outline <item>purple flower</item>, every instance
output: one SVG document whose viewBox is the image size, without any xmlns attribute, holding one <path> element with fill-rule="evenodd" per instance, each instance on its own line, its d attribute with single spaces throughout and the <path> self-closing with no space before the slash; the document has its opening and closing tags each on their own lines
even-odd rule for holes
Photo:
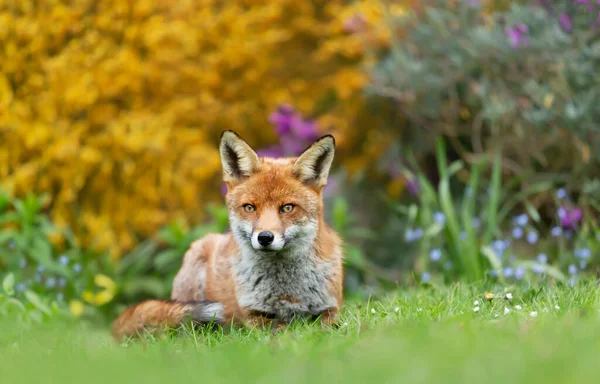
<svg viewBox="0 0 600 384">
<path fill-rule="evenodd" d="M 298 117 L 292 121 L 291 128 L 296 137 L 307 142 L 312 142 L 319 138 L 319 136 L 315 120 L 304 120 Z"/>
<path fill-rule="evenodd" d="M 312 142 L 319 138 L 319 134 L 316 122 L 311 119 L 304 119 L 289 103 L 279 106 L 276 112 L 272 113 L 269 117 L 269 121 L 274 125 L 276 131 L 279 136 L 279 145 L 266 148 L 258 151 L 259 156 L 277 157 L 294 156 L 300 155 Z"/>
<path fill-rule="evenodd" d="M 529 40 L 527 36 L 528 31 L 528 27 L 524 24 L 518 24 L 514 26 L 506 29 L 505 28 L 505 32 L 509 39 L 511 47 L 514 49 L 525 47 L 529 45 Z"/>
<path fill-rule="evenodd" d="M 409 192 L 414 196 L 418 195 L 420 190 L 419 181 L 413 176 L 411 176 L 407 182 L 406 187 Z"/>
<path fill-rule="evenodd" d="M 562 228 L 576 230 L 583 217 L 583 213 L 581 209 L 577 207 L 571 208 L 561 207 L 559 210 L 559 215 L 561 223 Z"/>
<path fill-rule="evenodd" d="M 559 17 L 559 23 L 561 27 L 564 31 L 568 33 L 572 32 L 572 23 L 571 19 L 569 15 L 565 13 L 561 13 Z"/>
<path fill-rule="evenodd" d="M 280 134 L 286 134 L 290 132 L 291 128 L 291 123 L 295 116 L 295 112 L 293 107 L 287 103 L 283 105 L 279 106 L 278 110 L 269 116 L 269 121 L 276 127 L 276 131 Z"/>
</svg>

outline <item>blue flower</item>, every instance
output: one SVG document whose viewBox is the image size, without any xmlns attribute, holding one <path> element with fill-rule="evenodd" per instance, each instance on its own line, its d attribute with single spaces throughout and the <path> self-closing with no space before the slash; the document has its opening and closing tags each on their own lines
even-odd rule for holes
<svg viewBox="0 0 600 384">
<path fill-rule="evenodd" d="M 542 264 L 546 264 L 548 260 L 548 258 L 546 254 L 542 253 L 539 253 L 536 258 L 539 263 Z"/>
<path fill-rule="evenodd" d="M 69 263 L 69 259 L 67 255 L 64 254 L 59 257 L 59 262 L 64 265 L 67 265 Z"/>
<path fill-rule="evenodd" d="M 73 266 L 73 271 L 76 273 L 78 273 L 82 271 L 82 266 L 78 263 Z"/>
<path fill-rule="evenodd" d="M 528 218 L 527 214 L 522 214 L 518 216 L 517 216 L 513 219 L 516 225 L 522 227 L 526 226 L 528 223 Z"/>
<path fill-rule="evenodd" d="M 10 240 L 7 245 L 8 249 L 11 250 L 15 249 L 16 248 L 16 244 L 14 240 Z"/>
<path fill-rule="evenodd" d="M 65 278 L 63 277 L 61 277 L 58 279 L 58 283 L 59 287 L 65 287 L 67 282 Z"/>
<path fill-rule="evenodd" d="M 525 276 L 526 271 L 524 267 L 520 266 L 515 269 L 515 279 L 520 280 Z"/>
<path fill-rule="evenodd" d="M 581 270 L 583 270 L 587 267 L 587 263 L 584 261 L 580 261 L 579 266 Z"/>
<path fill-rule="evenodd" d="M 523 235 L 523 229 L 520 227 L 514 227 L 512 231 L 512 236 L 516 239 L 520 239 Z"/>
<path fill-rule="evenodd" d="M 428 272 L 423 272 L 421 275 L 421 281 L 425 283 L 429 282 L 431 278 L 431 274 Z"/>
<path fill-rule="evenodd" d="M 475 217 L 474 219 L 473 217 L 472 224 L 474 229 L 478 229 L 480 227 L 481 223 L 481 219 L 477 217 Z"/>
<path fill-rule="evenodd" d="M 442 254 L 441 250 L 436 248 L 437 249 L 432 249 L 429 254 L 430 258 L 433 262 L 436 262 L 440 260 L 442 255 Z"/>
<path fill-rule="evenodd" d="M 543 273 L 544 269 L 544 267 L 540 264 L 537 264 L 533 265 L 532 269 L 534 273 L 538 274 L 538 275 Z"/>
<path fill-rule="evenodd" d="M 465 231 L 461 231 L 459 235 L 460 240 L 465 241 L 467 237 L 467 235 Z"/>
<path fill-rule="evenodd" d="M 508 278 L 513 276 L 514 273 L 512 268 L 510 267 L 505 267 L 503 271 L 503 275 Z"/>
<path fill-rule="evenodd" d="M 574 252 L 574 253 L 576 257 L 584 260 L 588 260 L 591 256 L 591 250 L 588 248 L 585 248 L 581 249 L 576 249 Z"/>
<path fill-rule="evenodd" d="M 560 219 L 562 219 L 566 217 L 567 213 L 566 209 L 564 207 L 560 207 L 557 211 L 557 214 Z"/>
<path fill-rule="evenodd" d="M 489 273 L 490 277 L 495 278 L 498 276 L 498 272 L 495 270 L 491 270 L 487 273 Z"/>
<path fill-rule="evenodd" d="M 22 258 L 19 263 L 19 267 L 22 268 L 26 268 L 27 266 L 27 260 L 24 258 Z"/>
<path fill-rule="evenodd" d="M 56 296 L 56 297 L 58 301 L 63 301 L 64 299 L 64 294 L 59 292 Z"/>
<path fill-rule="evenodd" d="M 468 187 L 465 190 L 465 195 L 469 197 L 472 196 L 473 192 L 472 188 Z"/>
<path fill-rule="evenodd" d="M 434 213 L 433 218 L 436 223 L 440 225 L 444 225 L 446 220 L 446 217 L 444 213 L 438 211 Z"/>
<path fill-rule="evenodd" d="M 562 233 L 562 228 L 558 226 L 556 226 L 551 229 L 551 236 L 555 237 L 559 237 Z"/>
<path fill-rule="evenodd" d="M 538 235 L 536 232 L 530 231 L 527 234 L 527 242 L 531 244 L 535 244 L 538 240 Z"/>
<path fill-rule="evenodd" d="M 49 277 L 46 281 L 46 287 L 50 288 L 54 288 L 56 285 L 56 279 L 52 277 Z"/>
<path fill-rule="evenodd" d="M 36 270 L 37 270 L 38 273 L 43 273 L 45 271 L 45 267 L 43 265 L 39 265 Z"/>
<path fill-rule="evenodd" d="M 577 268 L 574 264 L 570 264 L 568 268 L 568 273 L 572 275 L 575 275 L 577 272 Z"/>
<path fill-rule="evenodd" d="M 26 289 L 26 284 L 25 284 L 21 282 L 16 285 L 16 287 L 15 287 L 17 292 L 24 292 Z"/>
<path fill-rule="evenodd" d="M 38 272 L 35 276 L 35 280 L 37 283 L 41 283 L 42 279 L 42 275 L 39 273 Z"/>
<path fill-rule="evenodd" d="M 567 194 L 564 188 L 561 188 L 557 190 L 556 194 L 557 198 L 562 200 L 563 199 L 565 198 Z"/>
</svg>

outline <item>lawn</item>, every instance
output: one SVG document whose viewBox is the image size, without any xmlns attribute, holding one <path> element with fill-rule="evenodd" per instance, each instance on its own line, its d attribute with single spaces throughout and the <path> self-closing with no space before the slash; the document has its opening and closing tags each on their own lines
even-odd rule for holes
<svg viewBox="0 0 600 384">
<path fill-rule="evenodd" d="M 298 324 L 275 336 L 266 332 L 235 329 L 229 331 L 185 328 L 167 336 L 119 345 L 110 338 L 108 327 L 94 327 L 83 322 L 74 323 L 54 322 L 29 329 L 5 320 L 0 335 L 0 381 L 4 383 L 125 382 L 161 383 L 189 382 L 397 382 L 411 383 L 430 382 L 458 383 L 569 382 L 597 382 L 600 368 L 600 289 L 596 281 L 579 282 L 575 287 L 550 287 L 493 289 L 480 286 L 457 285 L 447 288 L 430 287 L 406 289 L 380 300 L 348 302 L 342 314 L 342 324 L 339 329 L 326 331 L 313 324 Z M 488 301 L 484 293 L 489 290 L 496 296 Z"/>
</svg>

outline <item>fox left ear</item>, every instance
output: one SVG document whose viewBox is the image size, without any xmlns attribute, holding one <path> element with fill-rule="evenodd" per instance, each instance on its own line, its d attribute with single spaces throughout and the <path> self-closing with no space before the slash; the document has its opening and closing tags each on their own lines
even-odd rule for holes
<svg viewBox="0 0 600 384">
<path fill-rule="evenodd" d="M 260 161 L 258 156 L 254 150 L 237 134 L 233 131 L 227 130 L 222 133 L 220 144 L 220 154 L 223 170 L 223 178 L 226 183 L 237 183 L 250 176 L 259 170 L 260 166 Z"/>
<path fill-rule="evenodd" d="M 326 185 L 329 172 L 333 161 L 335 149 L 335 138 L 331 135 L 327 135 L 322 137 L 315 142 L 299 156 L 293 166 L 292 172 L 302 181 L 318 188 L 324 187 Z"/>
</svg>

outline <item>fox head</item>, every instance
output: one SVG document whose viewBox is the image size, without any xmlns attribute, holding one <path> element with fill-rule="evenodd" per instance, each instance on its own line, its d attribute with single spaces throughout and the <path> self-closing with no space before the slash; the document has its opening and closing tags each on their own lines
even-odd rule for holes
<svg viewBox="0 0 600 384">
<path fill-rule="evenodd" d="M 254 150 L 238 135 L 232 131 L 224 131 L 221 137 L 220 152 L 223 170 L 223 179 L 229 189 L 226 196 L 232 233 L 241 247 L 252 250 L 253 253 L 267 254 L 280 253 L 312 245 L 316 237 L 322 216 L 322 190 L 326 183 L 334 156 L 335 144 L 334 136 L 326 135 L 317 140 L 297 158 L 260 158 Z"/>
</svg>

